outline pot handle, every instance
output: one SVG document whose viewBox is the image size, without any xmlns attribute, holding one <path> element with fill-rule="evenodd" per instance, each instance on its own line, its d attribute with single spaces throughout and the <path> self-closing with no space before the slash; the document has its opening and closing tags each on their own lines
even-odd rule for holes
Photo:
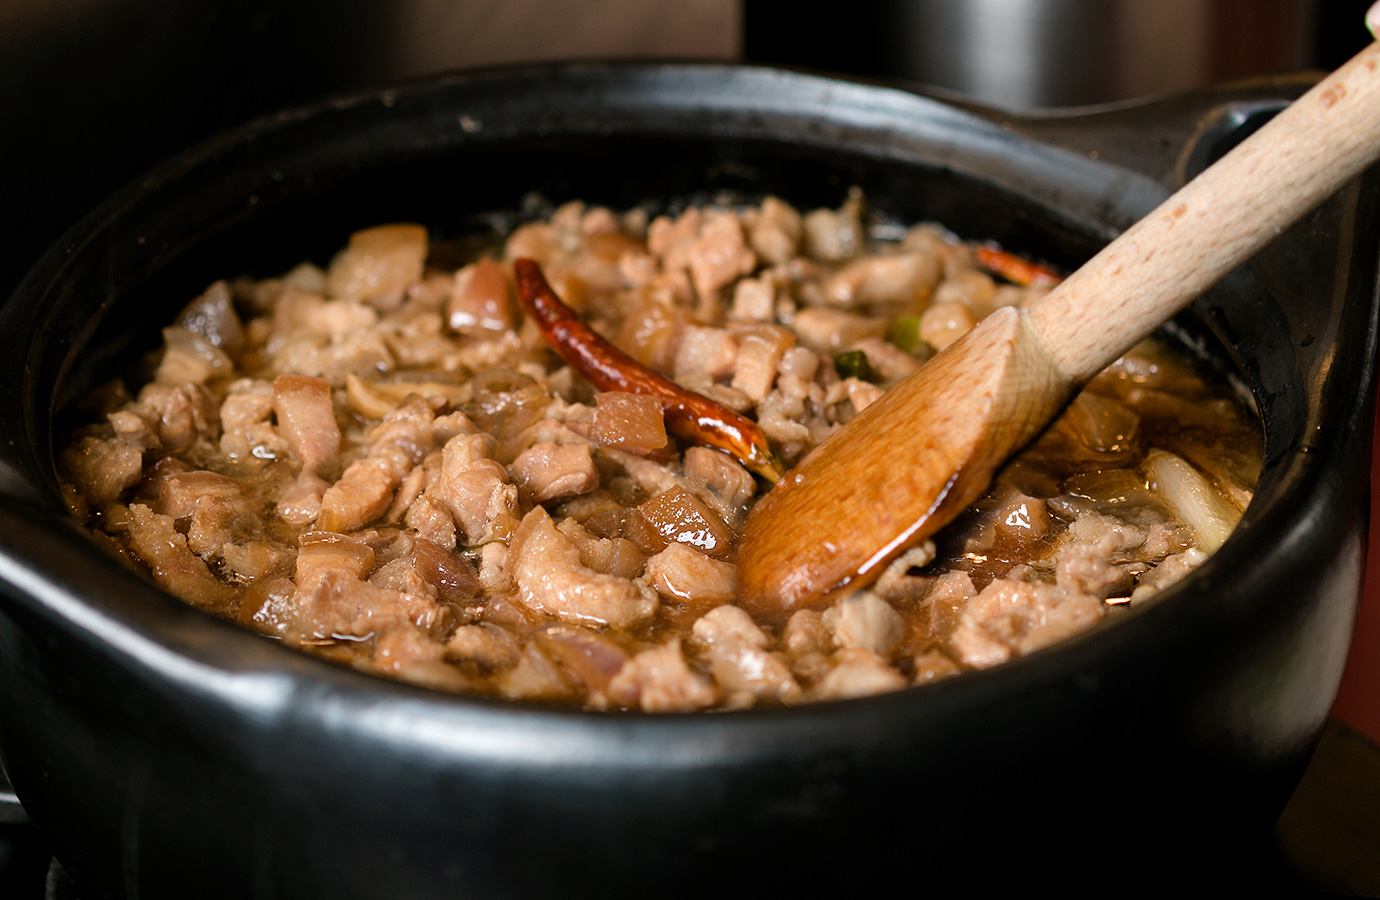
<svg viewBox="0 0 1380 900">
<path fill-rule="evenodd" d="M 1305 73 L 1266 77 L 1201 88 L 1144 101 L 1045 112 L 1017 113 L 970 106 L 971 110 L 1033 139 L 1069 149 L 1150 177 L 1172 191 L 1180 187 L 1317 82 L 1322 73 Z"/>
</svg>

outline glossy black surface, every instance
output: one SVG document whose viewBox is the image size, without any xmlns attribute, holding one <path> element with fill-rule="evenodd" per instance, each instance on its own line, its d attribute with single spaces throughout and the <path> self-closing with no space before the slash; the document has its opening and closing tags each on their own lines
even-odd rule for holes
<svg viewBox="0 0 1380 900">
<path fill-rule="evenodd" d="M 1266 833 L 1296 782 L 1335 693 L 1358 596 L 1376 328 L 1376 184 L 1353 186 L 1283 238 L 1177 322 L 1189 343 L 1223 340 L 1266 421 L 1266 474 L 1237 535 L 1181 587 L 1104 628 L 1001 668 L 898 694 L 801 709 L 691 716 L 604 716 L 466 700 L 372 678 L 296 654 L 177 603 L 100 553 L 61 509 L 51 457 L 54 411 L 98 382 L 125 352 L 151 345 L 159 324 L 216 276 L 273 273 L 339 245 L 354 227 L 412 218 L 447 236 L 519 206 L 526 191 L 613 204 L 675 202 L 717 190 L 779 194 L 802 206 L 837 203 L 852 183 L 898 220 L 932 219 L 1070 267 L 1155 204 L 1176 180 L 1232 141 L 1238 125 L 1298 92 L 1294 82 L 1202 93 L 1101 115 L 1003 121 L 896 90 L 776 71 L 713 66 L 580 67 L 467 76 L 320 106 L 260 123 L 171 163 L 98 210 L 43 259 L 0 313 L 0 374 L 0 749 L 18 794 L 69 873 L 106 897 L 400 897 L 735 893 L 763 886 L 886 885 L 891 874 L 929 885 L 1136 877 L 1175 884 L 1203 854 L 1219 863 Z"/>
</svg>

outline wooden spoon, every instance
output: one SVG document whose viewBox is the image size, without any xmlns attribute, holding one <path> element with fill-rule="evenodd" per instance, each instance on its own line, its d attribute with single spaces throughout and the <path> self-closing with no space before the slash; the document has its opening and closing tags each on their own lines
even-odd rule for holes
<svg viewBox="0 0 1380 900">
<path fill-rule="evenodd" d="M 984 492 L 998 468 L 1054 420 L 1083 384 L 1377 159 L 1380 148 L 1380 44 L 1372 44 L 1159 206 L 1049 293 L 1024 308 L 999 310 L 863 411 L 808 456 L 753 508 L 738 555 L 742 602 L 762 615 L 820 605 L 839 589 L 866 586 L 892 559 L 946 525 Z"/>
</svg>

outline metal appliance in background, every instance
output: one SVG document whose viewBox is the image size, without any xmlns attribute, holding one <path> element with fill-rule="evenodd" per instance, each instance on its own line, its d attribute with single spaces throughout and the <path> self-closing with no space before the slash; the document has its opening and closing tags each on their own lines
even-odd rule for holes
<svg viewBox="0 0 1380 900">
<path fill-rule="evenodd" d="M 744 46 L 748 59 L 910 81 L 959 93 L 985 104 L 1014 109 L 1078 106 L 1160 94 L 1252 75 L 1335 67 L 1367 39 L 1360 25 L 1365 4 L 1359 0 L 1109 0 L 878 0 L 826 19 L 783 15 L 779 5 L 745 0 Z"/>
</svg>

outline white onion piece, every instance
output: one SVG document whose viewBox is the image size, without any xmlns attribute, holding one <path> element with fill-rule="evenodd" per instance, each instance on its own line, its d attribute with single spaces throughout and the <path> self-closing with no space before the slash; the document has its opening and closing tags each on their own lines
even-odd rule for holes
<svg viewBox="0 0 1380 900">
<path fill-rule="evenodd" d="M 1226 539 L 1240 517 L 1240 511 L 1227 501 L 1200 472 L 1180 457 L 1162 450 L 1153 450 L 1146 457 L 1145 468 L 1152 490 L 1156 491 L 1177 516 L 1198 535 L 1200 549 L 1209 553 L 1214 552 Z"/>
</svg>

